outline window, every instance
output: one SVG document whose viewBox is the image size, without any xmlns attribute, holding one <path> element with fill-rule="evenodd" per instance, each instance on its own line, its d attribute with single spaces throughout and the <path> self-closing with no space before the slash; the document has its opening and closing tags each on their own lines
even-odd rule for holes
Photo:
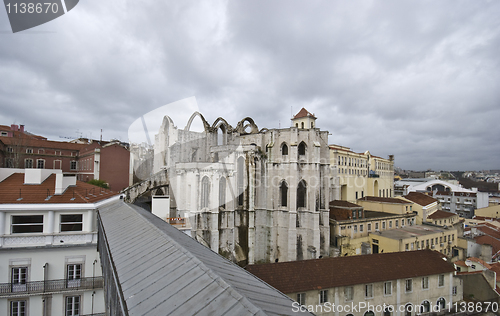
<svg viewBox="0 0 500 316">
<path fill-rule="evenodd" d="M 452 295 L 457 295 L 457 286 L 453 286 L 452 291 Z"/>
<path fill-rule="evenodd" d="M 444 310 L 446 307 L 446 301 L 445 299 L 441 297 L 441 299 L 440 297 L 437 301 L 437 305 L 439 306 L 440 310 Z"/>
<path fill-rule="evenodd" d="M 358 210 L 358 218 L 362 218 L 363 216 L 362 210 Z"/>
<path fill-rule="evenodd" d="M 356 219 L 357 212 L 354 210 L 352 212 L 352 219 Z"/>
<path fill-rule="evenodd" d="M 79 287 L 80 285 L 82 269 L 82 265 L 80 264 L 68 264 L 66 269 L 67 287 Z"/>
<path fill-rule="evenodd" d="M 27 154 L 32 154 L 33 153 L 33 149 L 31 148 L 27 148 L 26 151 Z"/>
<path fill-rule="evenodd" d="M 75 161 L 71 161 L 70 164 L 70 169 L 72 170 L 76 170 L 77 168 L 77 162 Z"/>
<path fill-rule="evenodd" d="M 11 275 L 12 291 L 15 292 L 26 291 L 26 285 L 28 277 L 28 267 L 24 266 L 25 267 L 12 267 L 11 270 Z"/>
<path fill-rule="evenodd" d="M 404 226 L 405 224 L 405 219 L 402 219 L 401 222 L 401 226 Z"/>
<path fill-rule="evenodd" d="M 288 155 L 288 146 L 284 143 L 283 143 L 281 148 L 282 154 L 283 155 Z"/>
<path fill-rule="evenodd" d="M 43 233 L 43 215 L 22 215 L 18 216 L 12 216 L 12 220 L 11 231 L 12 234 L 21 233 Z"/>
<path fill-rule="evenodd" d="M 61 216 L 60 232 L 77 231 L 82 231 L 83 229 L 83 215 L 81 214 L 66 214 Z"/>
<path fill-rule="evenodd" d="M 403 315 L 407 316 L 411 316 L 412 315 L 413 305 L 410 303 L 409 303 L 405 305 L 405 314 Z"/>
<path fill-rule="evenodd" d="M 369 284 L 365 285 L 365 298 L 373 298 L 373 286 L 372 284 Z"/>
<path fill-rule="evenodd" d="M 207 176 L 206 176 L 202 179 L 201 192 L 201 208 L 208 208 L 209 206 L 209 202 L 210 186 L 210 182 Z"/>
<path fill-rule="evenodd" d="M 392 282 L 390 281 L 384 283 L 384 295 L 392 295 Z"/>
<path fill-rule="evenodd" d="M 7 147 L 7 152 L 12 153 L 13 153 L 13 148 L 11 147 Z"/>
<path fill-rule="evenodd" d="M 392 221 L 389 221 L 389 228 L 392 228 Z"/>
<path fill-rule="evenodd" d="M 300 156 L 304 156 L 306 153 L 306 146 L 304 142 L 301 142 L 298 147 L 298 155 Z"/>
<path fill-rule="evenodd" d="M 429 301 L 425 301 L 421 304 L 420 309 L 420 313 L 426 313 L 430 312 L 430 303 Z"/>
<path fill-rule="evenodd" d="M 439 287 L 443 287 L 444 285 L 444 274 L 442 274 L 438 276 L 438 285 Z"/>
<path fill-rule="evenodd" d="M 354 233 L 357 233 L 357 225 L 354 225 L 353 227 Z"/>
<path fill-rule="evenodd" d="M 65 306 L 65 316 L 76 316 L 80 315 L 80 296 L 67 296 L 65 300 L 66 305 Z"/>
<path fill-rule="evenodd" d="M 40 169 L 44 169 L 45 165 L 45 160 L 41 159 L 38 159 L 37 162 L 37 168 Z"/>
<path fill-rule="evenodd" d="M 426 276 L 427 277 L 423 277 L 422 280 L 422 289 L 427 289 L 429 288 L 428 277 Z"/>
<path fill-rule="evenodd" d="M 219 207 L 222 207 L 220 208 L 225 209 L 226 195 L 226 178 L 223 176 L 222 176 L 219 181 Z"/>
<path fill-rule="evenodd" d="M 379 223 L 375 223 L 375 230 L 379 230 Z"/>
<path fill-rule="evenodd" d="M 298 185 L 297 190 L 297 208 L 304 207 L 305 209 L 306 205 L 306 199 L 307 195 L 306 182 L 303 180 L 301 180 Z"/>
<path fill-rule="evenodd" d="M 14 168 L 14 162 L 12 158 L 6 158 L 6 168 Z"/>
<path fill-rule="evenodd" d="M 298 293 L 297 296 L 297 302 L 301 305 L 305 305 L 305 293 Z"/>
<path fill-rule="evenodd" d="M 360 232 L 363 232 L 364 228 L 362 223 L 360 226 Z"/>
<path fill-rule="evenodd" d="M 367 226 L 367 231 L 370 232 L 371 230 L 371 223 L 368 223 Z"/>
<path fill-rule="evenodd" d="M 408 251 L 409 249 L 409 245 L 407 242 L 405 245 L 405 251 Z"/>
<path fill-rule="evenodd" d="M 399 226 L 399 221 L 397 220 L 395 220 L 395 227 L 398 228 Z"/>
<path fill-rule="evenodd" d="M 345 301 L 352 301 L 353 299 L 353 287 L 345 287 L 344 290 Z"/>
<path fill-rule="evenodd" d="M 10 301 L 10 316 L 23 316 L 27 315 L 26 304 L 26 300 L 17 300 L 15 301 Z"/>
<path fill-rule="evenodd" d="M 33 159 L 25 159 L 25 168 L 33 168 Z"/>
<path fill-rule="evenodd" d="M 238 206 L 243 206 L 244 202 L 244 159 L 243 157 L 239 157 L 237 161 L 237 176 L 238 196 Z"/>
<path fill-rule="evenodd" d="M 386 222 L 382 222 L 382 229 L 384 229 L 385 231 L 386 226 Z"/>
<path fill-rule="evenodd" d="M 406 279 L 405 282 L 405 292 L 412 292 L 412 279 Z"/>
<path fill-rule="evenodd" d="M 283 207 L 287 207 L 287 201 L 288 189 L 287 185 L 285 181 L 282 181 L 280 185 L 280 196 L 281 206 Z"/>
<path fill-rule="evenodd" d="M 320 304 L 324 304 L 324 303 L 328 302 L 328 290 L 321 290 L 319 293 L 319 302 Z"/>
</svg>

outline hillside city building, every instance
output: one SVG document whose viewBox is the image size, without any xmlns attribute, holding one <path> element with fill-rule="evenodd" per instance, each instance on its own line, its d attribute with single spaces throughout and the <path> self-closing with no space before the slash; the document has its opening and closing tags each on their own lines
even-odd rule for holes
<svg viewBox="0 0 500 316">
<path fill-rule="evenodd" d="M 75 174 L 64 174 L 61 170 L 1 168 L 0 173 L 0 314 L 5 315 L 104 315 L 104 288 L 99 255 L 97 251 L 97 238 L 96 213 L 99 208 L 120 198 L 116 193 L 78 181 Z"/>
</svg>

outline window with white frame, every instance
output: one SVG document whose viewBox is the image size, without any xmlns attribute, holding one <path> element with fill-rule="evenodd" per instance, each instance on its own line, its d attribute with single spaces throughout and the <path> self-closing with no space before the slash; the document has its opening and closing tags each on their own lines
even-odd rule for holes
<svg viewBox="0 0 500 316">
<path fill-rule="evenodd" d="M 27 301 L 25 300 L 12 300 L 14 301 L 10 301 L 10 311 L 9 315 L 12 316 L 26 316 L 27 314 Z"/>
<path fill-rule="evenodd" d="M 297 296 L 297 302 L 301 305 L 305 305 L 305 294 L 307 293 L 298 293 Z"/>
<path fill-rule="evenodd" d="M 353 287 L 345 287 L 344 289 L 344 293 L 345 301 L 352 301 L 353 299 Z"/>
<path fill-rule="evenodd" d="M 26 285 L 28 278 L 28 267 L 26 266 L 22 266 L 20 267 L 11 267 L 11 277 L 12 291 L 15 292 L 19 292 L 26 291 Z"/>
<path fill-rule="evenodd" d="M 13 148 L 11 147 L 7 147 L 7 152 L 9 153 L 13 153 Z"/>
<path fill-rule="evenodd" d="M 33 153 L 33 149 L 31 148 L 27 148 L 26 151 L 27 154 L 32 154 Z"/>
<path fill-rule="evenodd" d="M 66 269 L 66 273 L 67 287 L 79 287 L 80 285 L 82 270 L 82 264 L 67 264 Z"/>
<path fill-rule="evenodd" d="M 62 214 L 60 217 L 60 232 L 78 231 L 82 231 L 83 229 L 83 215 L 81 214 Z"/>
<path fill-rule="evenodd" d="M 43 233 L 43 215 L 13 215 L 11 221 L 12 219 L 11 226 L 11 234 L 24 233 Z"/>
<path fill-rule="evenodd" d="M 428 289 L 429 287 L 429 281 L 427 275 L 426 277 L 422 277 L 422 289 Z"/>
<path fill-rule="evenodd" d="M 405 292 L 412 292 L 412 279 L 406 279 L 405 282 Z"/>
<path fill-rule="evenodd" d="M 444 274 L 442 274 L 438 276 L 438 285 L 439 287 L 443 287 L 444 285 Z"/>
<path fill-rule="evenodd" d="M 320 304 L 324 304 L 324 303 L 328 302 L 328 290 L 321 290 L 319 293 L 319 302 Z"/>
<path fill-rule="evenodd" d="M 452 291 L 452 295 L 457 295 L 457 286 L 453 286 Z"/>
<path fill-rule="evenodd" d="M 45 160 L 43 159 L 38 159 L 37 162 L 37 168 L 40 169 L 44 169 L 45 167 Z"/>
<path fill-rule="evenodd" d="M 67 296 L 65 299 L 65 316 L 79 316 L 80 314 L 80 296 Z"/>
<path fill-rule="evenodd" d="M 70 164 L 70 169 L 72 170 L 76 170 L 77 168 L 77 162 L 75 161 L 71 161 Z"/>
<path fill-rule="evenodd" d="M 392 282 L 390 281 L 386 282 L 384 282 L 384 295 L 392 295 Z"/>
<path fill-rule="evenodd" d="M 366 284 L 365 287 L 365 298 L 373 298 L 373 284 Z"/>
<path fill-rule="evenodd" d="M 371 223 L 368 223 L 367 226 L 367 231 L 370 232 L 371 230 Z"/>
<path fill-rule="evenodd" d="M 25 168 L 33 168 L 33 159 L 25 159 Z"/>
</svg>

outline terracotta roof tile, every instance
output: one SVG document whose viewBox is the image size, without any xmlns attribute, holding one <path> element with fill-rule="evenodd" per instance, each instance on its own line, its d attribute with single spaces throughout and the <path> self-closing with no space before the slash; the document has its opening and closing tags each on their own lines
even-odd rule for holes
<svg viewBox="0 0 500 316">
<path fill-rule="evenodd" d="M 459 216 L 455 213 L 439 210 L 438 210 L 436 211 L 427 217 L 429 219 L 438 219 L 447 218 L 455 216 Z"/>
<path fill-rule="evenodd" d="M 473 257 L 469 257 L 471 258 L 467 258 L 467 260 L 475 262 L 480 264 L 486 268 L 490 269 L 490 265 L 483 260 L 479 258 Z"/>
<path fill-rule="evenodd" d="M 305 117 L 311 117 L 315 119 L 316 119 L 316 117 L 305 109 L 306 108 L 302 108 L 293 118 L 295 119 Z"/>
<path fill-rule="evenodd" d="M 285 294 L 318 289 L 323 289 L 376 282 L 447 273 L 456 271 L 452 263 L 443 260 L 442 254 L 431 250 L 420 250 L 404 252 L 385 253 L 307 260 L 246 266 L 247 270 Z"/>
<path fill-rule="evenodd" d="M 500 242 L 499 240 L 487 235 L 482 235 L 484 236 L 479 236 L 475 238 L 475 242 L 478 244 L 485 245 L 491 245 L 493 249 L 492 250 L 492 254 L 495 254 L 500 251 Z"/>
<path fill-rule="evenodd" d="M 70 186 L 60 195 L 54 195 L 55 189 L 55 183 L 56 175 L 52 174 L 44 181 L 40 185 L 24 184 L 24 173 L 16 173 L 3 180 L 0 184 L 0 204 L 33 204 L 76 203 L 93 203 L 98 202 L 119 194 L 119 193 L 108 190 L 80 181 L 76 181 L 76 186 Z M 51 196 L 50 199 L 46 200 L 47 196 Z M 22 196 L 22 200 L 17 200 Z"/>
<path fill-rule="evenodd" d="M 366 196 L 357 200 L 359 201 L 365 201 L 382 202 L 386 203 L 405 204 L 411 204 L 413 203 L 402 199 L 395 198 L 381 197 L 369 196 Z"/>
<path fill-rule="evenodd" d="M 329 206 L 337 207 L 350 208 L 362 208 L 362 206 L 346 201 L 340 200 L 334 200 L 329 202 Z"/>
<path fill-rule="evenodd" d="M 429 195 L 418 192 L 411 192 L 407 195 L 403 197 L 414 202 L 422 206 L 426 206 L 433 203 L 438 202 L 438 200 L 431 197 Z"/>
</svg>

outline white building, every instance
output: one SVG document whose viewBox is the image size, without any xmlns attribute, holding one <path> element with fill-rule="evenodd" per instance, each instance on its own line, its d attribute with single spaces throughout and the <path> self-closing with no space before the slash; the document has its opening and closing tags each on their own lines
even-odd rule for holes
<svg viewBox="0 0 500 316">
<path fill-rule="evenodd" d="M 395 190 L 396 190 L 406 196 L 410 192 L 432 192 L 433 197 L 439 200 L 443 210 L 453 212 L 459 214 L 461 217 L 472 218 L 475 209 L 488 207 L 488 193 L 480 192 L 475 189 L 470 190 L 465 188 L 460 185 L 456 185 L 449 182 L 435 179 L 434 180 L 424 179 L 406 179 L 395 182 Z"/>
<path fill-rule="evenodd" d="M 302 129 L 303 117 L 297 116 L 292 120 L 292 127 L 280 129 L 259 129 L 251 118 L 245 118 L 234 128 L 220 117 L 211 126 L 197 111 L 190 119 L 184 129 L 177 128 L 169 117 L 165 116 L 160 130 L 155 139 L 154 173 L 163 169 L 168 170 L 169 189 L 171 212 L 169 217 L 188 217 L 192 228 L 193 237 L 213 250 L 241 264 L 261 262 L 299 260 L 329 255 L 329 224 L 328 215 L 329 189 L 329 159 L 328 132 L 315 128 L 313 116 L 307 116 Z M 204 132 L 190 132 L 191 123 L 198 118 L 203 122 Z M 299 127 L 295 126 L 295 120 L 300 121 Z"/>
<path fill-rule="evenodd" d="M 76 176 L 63 174 L 60 170 L 34 169 L 0 169 L 0 315 L 23 316 L 48 315 L 52 316 L 63 315 L 69 316 L 94 314 L 99 315 L 105 311 L 102 274 L 97 245 L 96 211 L 99 207 L 119 198 L 118 194 L 76 180 Z"/>
</svg>

